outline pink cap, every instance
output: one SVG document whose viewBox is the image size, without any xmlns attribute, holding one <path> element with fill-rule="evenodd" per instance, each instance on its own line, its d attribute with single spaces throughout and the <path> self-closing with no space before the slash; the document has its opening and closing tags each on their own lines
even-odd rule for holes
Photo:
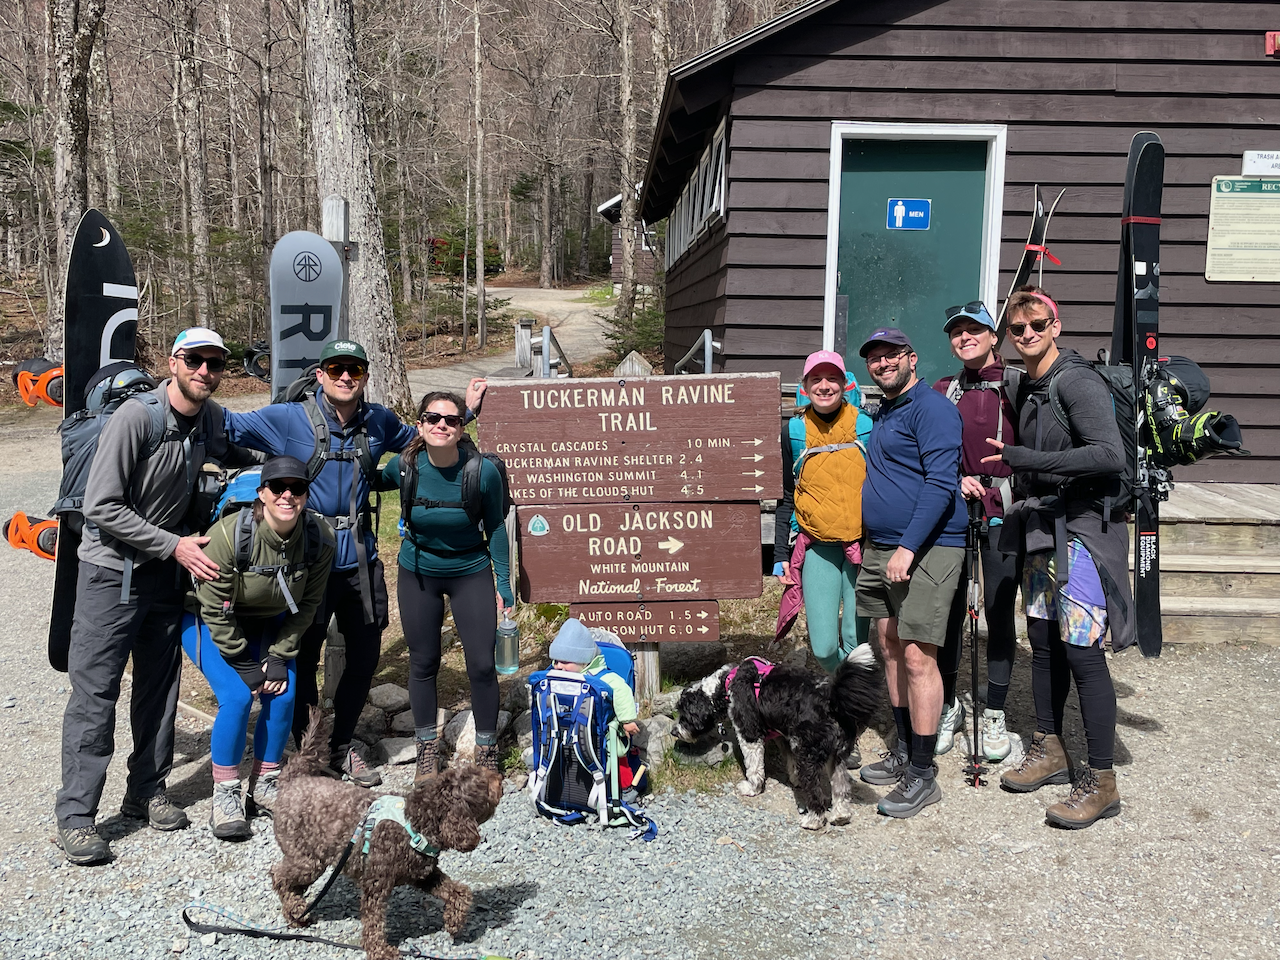
<svg viewBox="0 0 1280 960">
<path fill-rule="evenodd" d="M 822 365 L 830 365 L 836 367 L 842 375 L 847 374 L 843 359 L 840 355 L 832 351 L 820 350 L 809 355 L 805 362 L 803 370 L 802 377 L 806 376 L 816 367 Z"/>
</svg>

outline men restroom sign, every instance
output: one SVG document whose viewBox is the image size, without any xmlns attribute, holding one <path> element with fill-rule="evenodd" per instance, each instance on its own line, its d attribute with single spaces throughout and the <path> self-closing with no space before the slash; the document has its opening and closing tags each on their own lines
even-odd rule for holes
<svg viewBox="0 0 1280 960">
<path fill-rule="evenodd" d="M 887 230 L 929 230 L 931 215 L 931 199 L 889 198 L 887 202 Z"/>
</svg>

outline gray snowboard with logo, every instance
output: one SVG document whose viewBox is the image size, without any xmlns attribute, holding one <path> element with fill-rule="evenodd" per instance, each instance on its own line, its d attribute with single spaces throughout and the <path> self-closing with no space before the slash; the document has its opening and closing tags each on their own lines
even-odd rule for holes
<svg viewBox="0 0 1280 960">
<path fill-rule="evenodd" d="M 306 231 L 293 231 L 281 238 L 273 249 L 270 266 L 271 332 L 270 358 L 272 398 L 278 401 L 290 385 L 318 360 L 325 343 L 339 336 L 343 281 L 341 258 L 331 243 L 319 235 Z"/>
</svg>

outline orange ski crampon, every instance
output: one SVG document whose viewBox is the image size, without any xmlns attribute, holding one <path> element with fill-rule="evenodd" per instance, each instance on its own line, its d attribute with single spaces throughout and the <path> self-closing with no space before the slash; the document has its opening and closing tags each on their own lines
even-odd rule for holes
<svg viewBox="0 0 1280 960">
<path fill-rule="evenodd" d="M 4 524 L 3 533 L 9 544 L 16 549 L 26 549 L 45 559 L 55 560 L 58 529 L 58 521 L 54 519 L 31 518 L 22 512 L 18 512 Z"/>
<path fill-rule="evenodd" d="M 56 407 L 63 407 L 63 367 L 44 358 L 23 361 L 14 372 L 13 379 L 25 404 L 30 407 L 35 407 L 40 400 Z"/>
</svg>

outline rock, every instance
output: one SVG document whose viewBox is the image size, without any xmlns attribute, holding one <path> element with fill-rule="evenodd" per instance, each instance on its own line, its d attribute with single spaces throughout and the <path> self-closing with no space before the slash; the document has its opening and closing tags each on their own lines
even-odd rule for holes
<svg viewBox="0 0 1280 960">
<path fill-rule="evenodd" d="M 361 712 L 355 731 L 355 737 L 368 744 L 375 744 L 387 734 L 387 714 L 379 708 L 368 703 Z"/>
<path fill-rule="evenodd" d="M 657 764 L 674 746 L 676 741 L 672 735 L 673 721 L 667 716 L 660 715 L 639 721 L 640 731 L 632 740 L 644 752 L 650 764 Z"/>
<path fill-rule="evenodd" d="M 676 742 L 673 751 L 673 756 L 676 762 L 685 766 L 693 766 L 704 765 L 714 767 L 734 757 L 731 743 L 721 741 L 716 737 L 707 737 L 693 743 Z"/>
<path fill-rule="evenodd" d="M 795 648 L 782 658 L 781 664 L 796 669 L 809 669 L 809 660 L 810 652 L 808 646 Z"/>
<path fill-rule="evenodd" d="M 683 688 L 678 687 L 655 695 L 650 702 L 652 712 L 657 715 L 673 716 L 679 697 L 683 691 Z"/>
<path fill-rule="evenodd" d="M 526 768 L 531 770 L 533 765 L 533 750 L 531 746 L 521 750 L 520 759 Z"/>
<path fill-rule="evenodd" d="M 464 709 L 455 714 L 445 724 L 441 732 L 444 741 L 451 749 L 456 747 L 457 742 L 464 729 L 470 726 L 472 733 L 472 743 L 474 743 L 474 724 L 472 720 L 472 710 Z"/>
<path fill-rule="evenodd" d="M 201 944 L 205 946 L 213 946 L 217 944 L 218 940 L 218 933 L 213 932 L 203 934 L 200 938 Z"/>
<path fill-rule="evenodd" d="M 502 709 L 509 711 L 514 716 L 528 711 L 530 699 L 527 679 L 522 677 L 513 677 L 510 681 L 506 682 L 501 703 Z"/>
<path fill-rule="evenodd" d="M 670 642 L 659 644 L 659 653 L 663 675 L 684 680 L 698 680 L 712 673 L 729 660 L 727 648 L 722 642 Z"/>
<path fill-rule="evenodd" d="M 516 737 L 517 745 L 522 749 L 532 748 L 532 714 L 526 711 L 515 718 L 512 724 L 512 730 Z"/>
<path fill-rule="evenodd" d="M 527 784 L 528 780 L 528 774 L 518 773 L 510 776 L 508 780 L 512 785 L 516 791 L 523 790 Z"/>
<path fill-rule="evenodd" d="M 176 938 L 171 945 L 171 951 L 176 954 L 180 954 L 186 951 L 189 945 L 189 940 L 185 938 Z"/>
<path fill-rule="evenodd" d="M 388 713 L 394 714 L 408 709 L 410 704 L 408 690 L 396 684 L 385 683 L 371 689 L 368 698 L 369 703 Z"/>
<path fill-rule="evenodd" d="M 472 711 L 468 709 L 459 712 L 445 727 L 444 736 L 445 741 L 453 750 L 455 756 L 469 761 L 474 755 L 475 742 L 475 729 Z M 511 722 L 511 714 L 505 711 L 499 711 L 497 722 L 497 733 L 499 738 Z"/>
<path fill-rule="evenodd" d="M 416 742 L 414 736 L 406 737 L 388 738 L 380 740 L 375 747 L 375 756 L 378 763 L 397 764 L 408 764 L 416 761 Z"/>
<path fill-rule="evenodd" d="M 393 716 L 390 726 L 391 733 L 401 736 L 411 736 L 415 733 L 416 726 L 413 715 L 412 710 L 405 710 Z"/>
</svg>

